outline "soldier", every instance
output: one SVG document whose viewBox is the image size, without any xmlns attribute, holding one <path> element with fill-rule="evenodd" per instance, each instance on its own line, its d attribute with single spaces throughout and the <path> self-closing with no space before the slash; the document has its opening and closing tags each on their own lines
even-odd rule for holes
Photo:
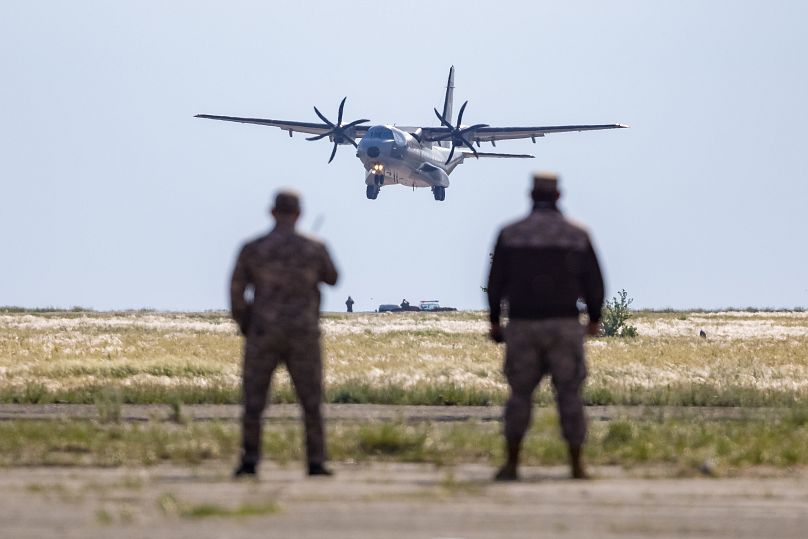
<svg viewBox="0 0 808 539">
<path fill-rule="evenodd" d="M 603 292 L 603 280 L 597 258 L 586 230 L 566 219 L 556 205 L 559 195 L 556 174 L 536 173 L 533 179 L 533 211 L 525 218 L 502 229 L 496 242 L 488 284 L 488 296 L 490 311 L 490 336 L 494 341 L 507 343 L 504 370 L 510 389 L 505 411 L 505 433 L 508 460 L 495 476 L 496 480 L 516 480 L 521 444 L 530 422 L 532 409 L 532 394 L 545 374 L 550 374 L 555 390 L 563 435 L 569 447 L 573 478 L 587 478 L 580 454 L 587 430 L 580 390 L 587 374 L 583 346 L 583 334 L 595 335 L 599 334 Z M 581 327 L 576 301 L 580 297 L 584 298 L 589 316 L 588 328 Z M 509 325 L 503 329 L 500 325 L 501 303 L 504 299 L 508 303 Z"/>
<path fill-rule="evenodd" d="M 354 301 L 351 296 L 348 296 L 348 297 L 345 303 L 346 304 L 347 312 L 352 314 L 353 310 L 353 306 L 355 302 Z"/>
<path fill-rule="evenodd" d="M 271 377 L 280 362 L 286 365 L 304 414 L 308 475 L 332 475 L 325 465 L 324 433 L 321 414 L 322 370 L 319 325 L 320 293 L 318 287 L 320 281 L 333 286 L 337 280 L 337 272 L 325 246 L 296 232 L 295 226 L 300 214 L 299 196 L 293 192 L 282 191 L 277 194 L 271 213 L 276 223 L 271 232 L 244 245 L 237 259 L 231 282 L 231 305 L 232 315 L 246 339 L 243 370 L 243 445 L 241 463 L 234 476 L 255 475 L 261 452 L 261 416 L 266 405 Z M 253 301 L 244 299 L 249 288 Z"/>
</svg>

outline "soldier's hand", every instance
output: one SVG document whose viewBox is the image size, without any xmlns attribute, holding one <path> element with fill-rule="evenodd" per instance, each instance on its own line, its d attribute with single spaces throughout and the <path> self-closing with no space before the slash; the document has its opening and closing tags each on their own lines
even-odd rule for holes
<svg viewBox="0 0 808 539">
<path fill-rule="evenodd" d="M 500 343 L 504 342 L 504 337 L 502 327 L 498 324 L 492 324 L 489 333 L 489 337 L 496 343 Z"/>
<path fill-rule="evenodd" d="M 587 327 L 586 332 L 588 336 L 595 337 L 599 336 L 601 333 L 601 326 L 600 322 L 590 322 Z"/>
<path fill-rule="evenodd" d="M 248 334 L 251 323 L 251 311 L 247 310 L 240 318 L 238 322 L 239 328 L 243 336 L 245 336 Z"/>
</svg>

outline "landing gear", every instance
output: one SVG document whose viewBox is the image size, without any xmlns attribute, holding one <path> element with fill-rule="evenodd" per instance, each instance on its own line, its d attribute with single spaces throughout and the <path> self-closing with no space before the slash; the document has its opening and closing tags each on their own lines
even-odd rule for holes
<svg viewBox="0 0 808 539">
<path fill-rule="evenodd" d="M 380 187 L 377 185 L 368 185 L 366 191 L 366 195 L 368 199 L 375 200 L 377 197 L 380 191 Z"/>
<path fill-rule="evenodd" d="M 440 186 L 433 186 L 432 189 L 433 195 L 435 200 L 437 201 L 441 201 L 445 200 L 445 188 Z"/>
<path fill-rule="evenodd" d="M 377 187 L 381 188 L 384 184 L 384 175 L 375 175 L 374 178 L 374 183 Z"/>
</svg>

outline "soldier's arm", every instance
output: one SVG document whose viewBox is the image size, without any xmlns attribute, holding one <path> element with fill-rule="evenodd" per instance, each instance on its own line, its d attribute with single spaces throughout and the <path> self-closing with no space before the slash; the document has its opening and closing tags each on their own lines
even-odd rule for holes
<svg viewBox="0 0 808 539">
<path fill-rule="evenodd" d="M 251 281 L 247 265 L 246 245 L 241 251 L 236 262 L 231 279 L 230 288 L 230 301 L 232 318 L 238 323 L 242 333 L 246 333 L 249 321 L 251 306 L 245 299 L 245 292 Z"/>
<path fill-rule="evenodd" d="M 503 298 L 507 275 L 506 260 L 502 243 L 502 237 L 501 233 L 498 237 L 495 247 L 487 285 L 487 291 L 490 315 L 490 321 L 492 325 L 499 325 L 501 314 L 501 303 Z"/>
<path fill-rule="evenodd" d="M 320 275 L 320 280 L 329 285 L 335 285 L 338 279 L 338 273 L 326 247 L 322 244 L 322 257 Z"/>
<path fill-rule="evenodd" d="M 600 323 L 602 305 L 604 300 L 604 284 L 601 269 L 593 246 L 590 239 L 587 243 L 587 248 L 584 255 L 582 278 L 582 286 L 589 316 L 590 324 L 596 324 Z"/>
</svg>

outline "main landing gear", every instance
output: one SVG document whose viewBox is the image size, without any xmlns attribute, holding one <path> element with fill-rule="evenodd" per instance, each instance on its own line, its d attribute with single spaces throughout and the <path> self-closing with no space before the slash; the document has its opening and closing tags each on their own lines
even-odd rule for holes
<svg viewBox="0 0 808 539">
<path fill-rule="evenodd" d="M 441 201 L 445 200 L 445 188 L 440 186 L 433 186 L 432 189 L 433 195 L 435 200 L 437 201 Z"/>
</svg>

